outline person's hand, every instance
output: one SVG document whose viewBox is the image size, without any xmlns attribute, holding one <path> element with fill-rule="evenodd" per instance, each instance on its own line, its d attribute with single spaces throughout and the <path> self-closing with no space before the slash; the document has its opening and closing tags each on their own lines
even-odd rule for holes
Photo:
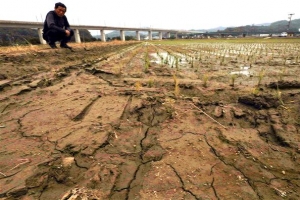
<svg viewBox="0 0 300 200">
<path fill-rule="evenodd" d="M 65 30 L 65 32 L 67 37 L 70 36 L 70 31 L 69 30 Z"/>
</svg>

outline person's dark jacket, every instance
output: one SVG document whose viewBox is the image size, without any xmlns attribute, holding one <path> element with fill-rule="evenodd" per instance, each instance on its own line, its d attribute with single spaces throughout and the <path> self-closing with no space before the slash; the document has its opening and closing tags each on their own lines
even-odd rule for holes
<svg viewBox="0 0 300 200">
<path fill-rule="evenodd" d="M 54 12 L 56 11 L 51 11 L 47 13 L 46 18 L 44 24 L 43 33 L 46 34 L 47 34 L 48 30 L 53 29 L 57 31 L 63 33 L 61 34 L 65 33 L 65 30 L 71 30 L 69 23 L 66 16 L 60 17 Z"/>
</svg>

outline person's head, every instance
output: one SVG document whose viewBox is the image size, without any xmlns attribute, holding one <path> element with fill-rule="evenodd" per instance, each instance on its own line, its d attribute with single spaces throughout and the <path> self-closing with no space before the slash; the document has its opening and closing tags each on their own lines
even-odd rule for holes
<svg viewBox="0 0 300 200">
<path fill-rule="evenodd" d="M 55 4 L 55 9 L 54 10 L 56 14 L 60 17 L 63 17 L 67 9 L 65 5 L 63 3 L 59 2 Z"/>
</svg>

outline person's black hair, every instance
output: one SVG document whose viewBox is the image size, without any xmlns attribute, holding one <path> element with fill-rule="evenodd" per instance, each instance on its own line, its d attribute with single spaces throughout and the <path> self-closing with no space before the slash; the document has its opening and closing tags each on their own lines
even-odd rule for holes
<svg viewBox="0 0 300 200">
<path fill-rule="evenodd" d="M 57 3 L 55 3 L 55 9 L 59 7 L 59 6 L 65 8 L 67 11 L 67 8 L 63 3 L 59 2 Z"/>
</svg>

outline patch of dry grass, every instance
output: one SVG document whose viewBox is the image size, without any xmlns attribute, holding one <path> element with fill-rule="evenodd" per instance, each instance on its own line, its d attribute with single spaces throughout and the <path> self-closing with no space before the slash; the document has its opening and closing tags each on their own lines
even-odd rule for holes
<svg viewBox="0 0 300 200">
<path fill-rule="evenodd" d="M 31 52 L 39 51 L 44 50 L 51 50 L 48 44 L 41 44 L 37 45 L 30 45 L 14 46 L 10 46 L 0 47 L 0 54 L 17 53 L 22 53 L 30 51 Z M 114 40 L 115 41 L 105 42 L 99 42 L 99 41 L 83 43 L 72 43 L 74 42 L 69 43 L 70 46 L 76 49 L 77 48 L 81 49 L 86 48 L 84 49 L 89 50 L 89 48 L 91 48 L 103 46 L 116 45 L 125 43 L 124 41 L 120 41 Z M 138 41 L 126 41 L 126 43 L 133 43 Z"/>
</svg>

